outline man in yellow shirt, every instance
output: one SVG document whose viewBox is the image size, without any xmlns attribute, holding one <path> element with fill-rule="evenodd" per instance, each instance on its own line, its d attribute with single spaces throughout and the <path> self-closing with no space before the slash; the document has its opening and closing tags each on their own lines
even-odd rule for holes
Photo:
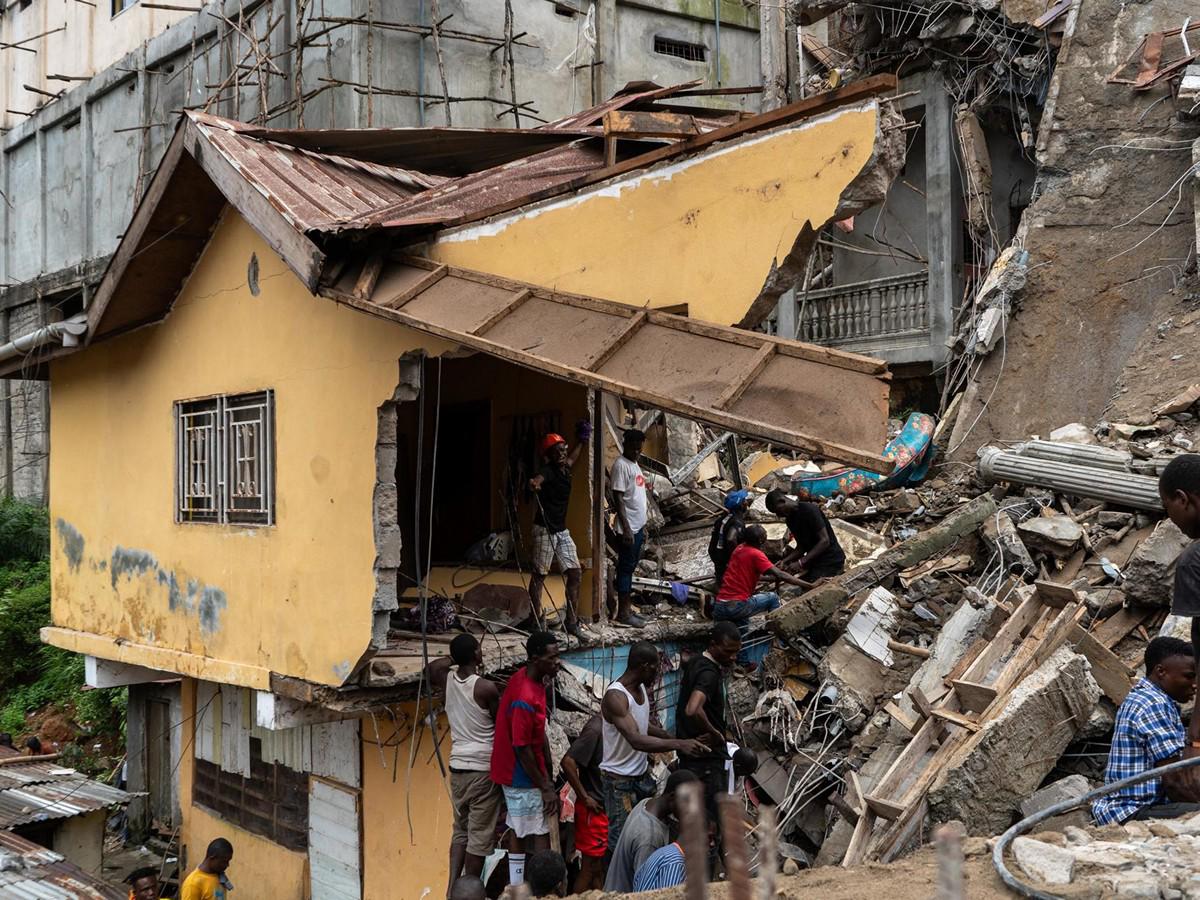
<svg viewBox="0 0 1200 900">
<path fill-rule="evenodd" d="M 217 838 L 208 845 L 205 858 L 193 872 L 185 879 L 180 892 L 180 900 L 228 900 L 233 888 L 225 874 L 233 855 L 233 848 L 229 841 L 223 838 Z"/>
</svg>

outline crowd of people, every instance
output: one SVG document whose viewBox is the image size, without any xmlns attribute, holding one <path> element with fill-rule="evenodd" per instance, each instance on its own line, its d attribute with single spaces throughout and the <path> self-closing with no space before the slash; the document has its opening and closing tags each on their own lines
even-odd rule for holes
<svg viewBox="0 0 1200 900">
<path fill-rule="evenodd" d="M 528 883 L 536 897 L 599 888 L 621 891 L 673 885 L 683 880 L 683 847 L 678 843 L 677 788 L 691 781 L 701 785 L 709 821 L 716 823 L 716 797 L 739 792 L 741 780 L 758 768 L 755 753 L 732 742 L 725 687 L 726 673 L 736 664 L 753 665 L 742 647 L 752 615 L 779 607 L 780 597 L 765 581 L 802 587 L 841 571 L 846 559 L 821 508 L 773 490 L 766 498 L 768 509 L 785 521 L 797 545 L 774 564 L 766 556 L 767 531 L 747 521 L 752 497 L 746 490 L 732 491 L 725 500 L 725 512 L 714 525 L 709 549 L 716 575 L 709 645 L 683 664 L 673 735 L 661 726 L 654 712 L 653 692 L 663 669 L 658 647 L 643 641 L 630 646 L 625 671 L 608 686 L 600 707 L 560 761 L 561 778 L 555 783 L 546 733 L 547 689 L 559 668 L 560 639 L 542 628 L 544 582 L 556 561 L 565 583 L 564 631 L 581 634 L 577 606 L 582 569 L 567 520 L 573 472 L 591 435 L 587 423 L 579 423 L 574 448 L 559 434 L 546 434 L 540 443 L 541 466 L 527 484 L 534 505 L 533 551 L 526 665 L 510 676 L 503 690 L 483 676 L 480 644 L 469 634 L 458 635 L 450 644 L 450 656 L 430 664 L 430 683 L 444 694 L 452 742 L 449 764 L 454 819 L 448 896 L 461 900 L 483 895 L 479 878 L 487 859 L 499 845 L 506 850 L 509 884 Z M 647 480 L 638 463 L 646 435 L 629 428 L 607 479 L 614 524 L 607 537 L 616 557 L 610 613 L 621 624 L 640 627 L 646 622 L 632 610 L 634 575 L 642 554 L 648 517 Z M 656 778 L 653 757 L 670 760 L 669 776 Z"/>
<path fill-rule="evenodd" d="M 448 897 L 458 900 L 481 897 L 484 862 L 499 845 L 506 850 L 509 884 L 528 883 L 535 898 L 598 888 L 627 892 L 682 883 L 682 849 L 678 842 L 677 791 L 682 784 L 699 783 L 714 823 L 717 795 L 740 793 L 740 781 L 757 770 L 758 756 L 732 742 L 724 679 L 741 650 L 741 636 L 734 623 L 718 621 L 705 648 L 683 664 L 674 735 L 662 728 L 654 713 L 653 690 L 663 666 L 658 648 L 645 640 L 630 646 L 625 671 L 607 687 L 599 712 L 588 721 L 560 761 L 561 782 L 555 783 L 547 730 L 547 687 L 560 668 L 560 643 L 555 633 L 538 630 L 527 639 L 527 664 L 512 674 L 503 690 L 483 677 L 481 644 L 470 634 L 457 635 L 451 643 L 449 656 L 430 663 L 430 681 L 443 690 L 452 743 L 449 761 L 454 827 L 450 849 Z M 654 754 L 675 754 L 673 770 L 662 782 L 654 776 Z M 568 856 L 574 870 L 568 885 Z"/>
</svg>

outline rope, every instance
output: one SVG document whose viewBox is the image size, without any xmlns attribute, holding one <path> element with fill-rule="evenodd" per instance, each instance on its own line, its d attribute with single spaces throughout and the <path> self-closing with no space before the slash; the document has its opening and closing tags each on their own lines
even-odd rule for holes
<svg viewBox="0 0 1200 900">
<path fill-rule="evenodd" d="M 1004 832 L 997 841 L 993 851 L 993 863 L 1000 878 L 1009 887 L 1021 896 L 1035 900 L 1063 900 L 1060 896 L 1043 892 L 1030 887 L 1022 882 L 1007 868 L 1004 858 L 1005 851 L 1015 838 L 1023 834 L 1042 822 L 1090 803 L 1094 799 L 1116 792 L 1130 786 L 1161 777 L 1166 774 L 1200 765 L 1200 756 L 1175 762 L 1095 789 L 1078 798 L 1064 801 L 1023 819 Z"/>
</svg>

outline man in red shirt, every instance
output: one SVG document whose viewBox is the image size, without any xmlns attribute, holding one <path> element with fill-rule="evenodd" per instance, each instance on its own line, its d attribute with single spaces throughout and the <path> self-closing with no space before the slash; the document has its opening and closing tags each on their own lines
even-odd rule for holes
<svg viewBox="0 0 1200 900">
<path fill-rule="evenodd" d="M 501 698 L 497 714 L 491 762 L 491 780 L 502 786 L 507 810 L 507 824 L 515 835 L 517 850 L 509 852 L 510 883 L 517 884 L 524 882 L 525 851 L 549 848 L 549 827 L 558 827 L 551 820 L 556 814 L 558 800 L 551 775 L 549 743 L 546 734 L 546 684 L 553 679 L 559 668 L 559 647 L 555 635 L 546 631 L 536 631 L 526 640 L 527 664 L 511 676 Z"/>
<path fill-rule="evenodd" d="M 739 662 L 749 661 L 745 643 L 749 630 L 749 620 L 755 614 L 776 609 L 780 606 L 780 596 L 773 591 L 755 592 L 760 578 L 766 575 L 789 584 L 807 588 L 808 583 L 775 567 L 762 550 L 767 540 L 766 530 L 761 525 L 750 525 L 742 533 L 742 542 L 733 551 L 727 564 L 713 610 L 714 621 L 733 621 L 741 632 L 743 644 L 738 656 Z"/>
</svg>

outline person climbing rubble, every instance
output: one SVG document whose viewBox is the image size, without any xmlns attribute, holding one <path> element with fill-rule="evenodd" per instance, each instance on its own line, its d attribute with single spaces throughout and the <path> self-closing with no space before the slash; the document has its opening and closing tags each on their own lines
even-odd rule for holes
<svg viewBox="0 0 1200 900">
<path fill-rule="evenodd" d="M 581 568 L 575 543 L 565 523 L 571 492 L 573 470 L 591 436 L 591 425 L 581 420 L 577 425 L 577 445 L 571 450 L 564 438 L 556 433 L 545 434 L 540 447 L 543 460 L 542 469 L 528 482 L 535 501 L 533 532 L 533 571 L 529 585 L 531 608 L 530 618 L 521 624 L 522 628 L 540 627 L 543 621 L 542 602 L 543 584 L 555 559 L 565 580 L 566 606 L 563 628 L 569 633 L 578 636 L 580 631 L 577 615 L 581 578 Z"/>
<path fill-rule="evenodd" d="M 791 498 L 781 488 L 768 491 L 765 502 L 769 511 L 784 520 L 796 544 L 795 548 L 778 561 L 779 568 L 812 581 L 840 575 L 845 568 L 846 556 L 828 519 L 818 504 Z"/>
<path fill-rule="evenodd" d="M 779 608 L 781 601 L 778 593 L 773 591 L 757 592 L 758 582 L 765 576 L 802 588 L 811 587 L 808 583 L 783 571 L 772 563 L 763 551 L 767 538 L 766 530 L 761 525 L 749 525 L 742 533 L 743 542 L 733 550 L 713 607 L 713 619 L 719 622 L 726 621 L 735 623 L 741 636 L 741 648 L 738 655 L 738 662 L 749 663 L 749 655 L 745 644 L 750 628 L 750 620 L 754 615 Z"/>
<path fill-rule="evenodd" d="M 719 589 L 731 555 L 741 540 L 742 533 L 746 526 L 745 517 L 753 502 L 749 490 L 736 490 L 728 493 L 724 499 L 724 514 L 718 517 L 714 524 L 707 553 L 713 562 L 715 586 Z"/>
</svg>

